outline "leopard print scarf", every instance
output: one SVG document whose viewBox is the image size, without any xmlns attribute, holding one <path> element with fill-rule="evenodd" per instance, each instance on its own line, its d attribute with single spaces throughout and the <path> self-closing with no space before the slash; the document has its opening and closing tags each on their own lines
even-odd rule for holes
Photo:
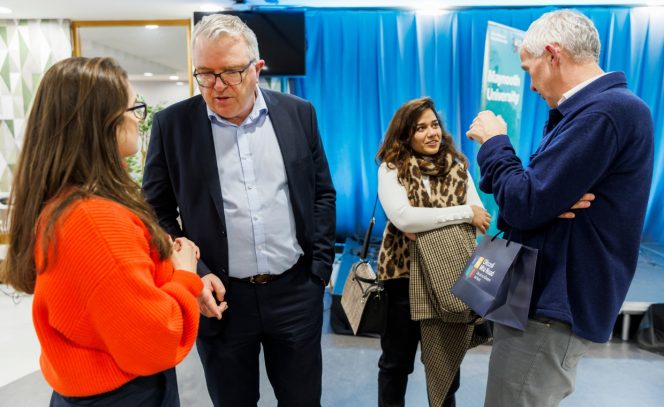
<svg viewBox="0 0 664 407">
<path fill-rule="evenodd" d="M 415 207 L 446 207 L 466 204 L 466 185 L 468 177 L 466 170 L 448 153 L 442 163 L 437 163 L 422 157 L 411 155 L 409 159 L 409 168 L 405 176 L 399 175 L 399 181 L 406 189 L 410 204 Z M 384 232 L 378 259 L 378 273 L 380 279 L 389 279 L 409 276 L 409 239 L 388 220 Z M 429 176 L 430 192 L 428 192 L 423 182 L 423 174 Z"/>
</svg>

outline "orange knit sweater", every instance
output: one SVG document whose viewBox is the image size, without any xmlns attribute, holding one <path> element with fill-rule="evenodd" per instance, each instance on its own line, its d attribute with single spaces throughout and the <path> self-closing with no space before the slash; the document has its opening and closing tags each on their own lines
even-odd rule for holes
<svg viewBox="0 0 664 407">
<path fill-rule="evenodd" d="M 66 396 L 88 396 L 113 390 L 138 376 L 150 375 L 173 367 L 187 355 L 195 341 L 199 319 L 199 310 L 196 298 L 202 289 L 202 282 L 195 273 L 173 269 L 171 261 L 160 261 L 157 252 L 149 246 L 150 236 L 141 220 L 122 205 L 100 198 L 89 198 L 73 204 L 56 224 L 56 245 L 50 247 L 46 269 L 37 276 L 33 304 L 33 320 L 42 350 L 40 361 L 41 369 L 48 383 L 59 393 Z M 38 270 L 42 270 L 44 263 L 39 237 L 35 245 L 35 262 Z"/>
</svg>

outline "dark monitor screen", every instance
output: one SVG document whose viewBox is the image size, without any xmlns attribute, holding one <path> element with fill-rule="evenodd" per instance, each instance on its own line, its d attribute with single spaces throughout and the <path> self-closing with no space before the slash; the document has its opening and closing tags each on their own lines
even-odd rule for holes
<svg viewBox="0 0 664 407">
<path fill-rule="evenodd" d="M 255 33 L 258 41 L 260 57 L 265 60 L 266 66 L 260 75 L 267 76 L 305 76 L 305 52 L 306 48 L 305 31 L 305 20 L 303 11 L 224 11 L 222 12 L 194 12 L 194 24 L 207 15 L 224 13 L 237 16 L 245 22 Z"/>
</svg>

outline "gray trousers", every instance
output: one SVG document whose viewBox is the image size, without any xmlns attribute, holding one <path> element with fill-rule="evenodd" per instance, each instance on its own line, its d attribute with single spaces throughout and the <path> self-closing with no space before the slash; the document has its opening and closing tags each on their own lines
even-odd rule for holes
<svg viewBox="0 0 664 407">
<path fill-rule="evenodd" d="M 485 407 L 541 407 L 558 406 L 561 400 L 573 392 L 575 383 L 577 363 L 586 352 L 590 342 L 573 334 L 569 325 L 555 320 L 540 319 L 536 320 L 530 319 L 524 332 L 519 331 L 499 324 L 494 324 L 494 340 L 490 358 Z"/>
</svg>

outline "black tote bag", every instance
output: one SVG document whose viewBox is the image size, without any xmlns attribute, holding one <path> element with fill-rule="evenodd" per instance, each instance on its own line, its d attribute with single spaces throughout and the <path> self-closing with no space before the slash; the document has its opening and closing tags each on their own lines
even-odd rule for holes
<svg viewBox="0 0 664 407">
<path fill-rule="evenodd" d="M 518 329 L 523 331 L 527 323 L 538 251 L 533 248 L 500 238 L 496 235 L 492 237 L 486 236 L 482 239 L 467 263 L 464 271 L 450 291 L 478 314 L 488 320 Z"/>
</svg>

